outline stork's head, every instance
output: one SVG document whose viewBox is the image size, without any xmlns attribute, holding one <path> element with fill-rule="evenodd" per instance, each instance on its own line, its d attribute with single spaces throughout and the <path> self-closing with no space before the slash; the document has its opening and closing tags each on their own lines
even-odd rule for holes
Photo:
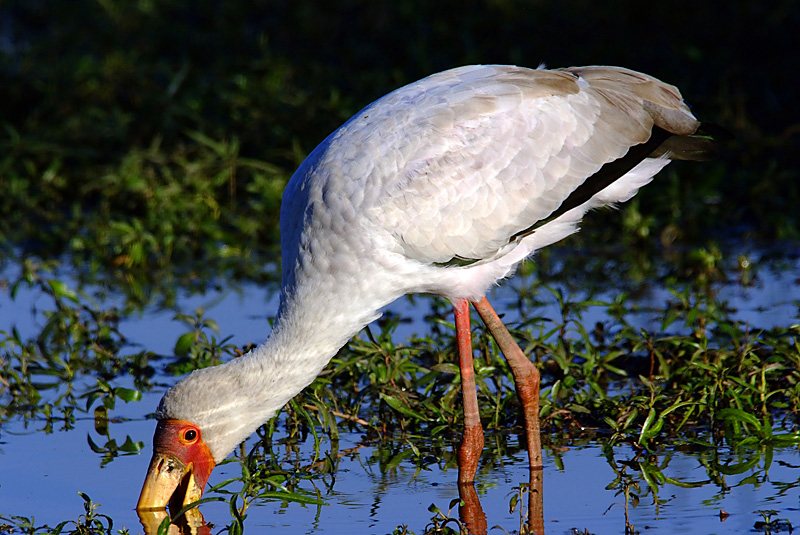
<svg viewBox="0 0 800 535">
<path fill-rule="evenodd" d="M 209 476 L 216 463 L 208 446 L 204 443 L 201 429 L 196 424 L 180 420 L 160 420 L 157 425 L 154 437 L 154 451 L 137 506 L 137 510 L 165 509 L 168 504 L 175 510 L 200 499 Z"/>
<path fill-rule="evenodd" d="M 257 360 L 242 357 L 219 366 L 197 370 L 180 381 L 165 393 L 156 412 L 158 422 L 153 441 L 153 455 L 137 507 L 138 510 L 163 509 L 167 506 L 184 506 L 199 499 L 215 465 L 225 459 L 232 451 L 261 425 L 271 418 L 281 406 L 306 384 L 295 386 L 272 373 L 263 370 Z"/>
<path fill-rule="evenodd" d="M 237 420 L 222 410 L 219 405 L 226 406 L 226 398 L 234 397 L 229 384 L 220 379 L 220 371 L 224 366 L 195 371 L 168 390 L 161 400 L 155 415 L 158 421 L 153 439 L 153 454 L 137 506 L 137 511 L 165 509 L 168 504 L 175 511 L 201 498 L 210 474 L 217 462 L 223 459 L 236 445 L 235 438 L 228 440 L 231 428 L 236 426 Z"/>
</svg>

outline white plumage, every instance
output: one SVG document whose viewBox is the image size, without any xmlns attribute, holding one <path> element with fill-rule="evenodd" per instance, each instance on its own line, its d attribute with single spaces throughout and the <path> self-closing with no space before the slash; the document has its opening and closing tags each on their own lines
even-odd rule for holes
<svg viewBox="0 0 800 535">
<path fill-rule="evenodd" d="M 655 126 L 677 136 L 691 135 L 699 126 L 675 88 L 640 73 L 612 67 L 589 67 L 552 71 L 503 66 L 470 66 L 439 73 L 394 91 L 366 107 L 322 142 L 300 166 L 285 189 L 281 214 L 283 273 L 280 307 L 270 339 L 247 355 L 221 366 L 194 372 L 165 394 L 156 415 L 163 420 L 185 420 L 198 426 L 217 463 L 313 379 L 341 346 L 379 314 L 381 308 L 406 293 L 430 292 L 456 300 L 478 301 L 496 281 L 511 274 L 517 264 L 535 251 L 574 233 L 584 212 L 596 207 L 627 200 L 669 161 L 666 157 L 645 158 L 602 190 L 567 210 L 563 206 L 573 192 L 606 164 L 624 157 L 631 147 L 648 141 Z"/>
</svg>

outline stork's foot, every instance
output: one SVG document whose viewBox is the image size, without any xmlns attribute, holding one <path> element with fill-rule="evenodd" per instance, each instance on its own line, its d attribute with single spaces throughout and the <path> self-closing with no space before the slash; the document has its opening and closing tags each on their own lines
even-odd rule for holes
<svg viewBox="0 0 800 535">
<path fill-rule="evenodd" d="M 484 444 L 484 437 L 482 427 L 478 425 L 471 427 L 466 427 L 457 453 L 458 469 L 458 480 L 459 484 L 472 484 L 474 481 Z"/>
</svg>

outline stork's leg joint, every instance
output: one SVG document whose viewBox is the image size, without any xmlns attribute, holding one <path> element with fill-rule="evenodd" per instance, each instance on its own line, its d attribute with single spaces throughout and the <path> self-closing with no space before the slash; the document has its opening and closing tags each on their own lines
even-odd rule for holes
<svg viewBox="0 0 800 535">
<path fill-rule="evenodd" d="M 492 334 L 511 368 L 515 383 L 517 394 L 524 411 L 527 443 L 529 455 L 529 463 L 531 468 L 537 468 L 542 466 L 542 455 L 539 416 L 540 376 L 538 368 L 529 360 L 508 331 L 486 298 L 473 303 L 473 304 L 489 330 Z"/>
</svg>

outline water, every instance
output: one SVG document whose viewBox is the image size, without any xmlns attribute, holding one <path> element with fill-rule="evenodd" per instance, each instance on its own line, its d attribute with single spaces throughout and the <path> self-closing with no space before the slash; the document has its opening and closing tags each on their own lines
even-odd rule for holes
<svg viewBox="0 0 800 535">
<path fill-rule="evenodd" d="M 797 526 L 800 521 L 798 497 L 800 484 L 800 453 L 796 447 L 776 450 L 769 468 L 761 452 L 748 453 L 759 461 L 742 474 L 725 476 L 703 466 L 700 457 L 671 451 L 653 460 L 673 482 L 649 488 L 641 470 L 627 466 L 626 482 L 639 485 L 639 505 L 628 504 L 628 522 L 643 533 L 749 533 L 762 517 L 757 510 L 774 510 Z M 76 494 L 79 489 L 101 504 L 99 511 L 112 517 L 116 528 L 128 527 L 133 533 L 140 530 L 134 508 L 149 455 L 122 457 L 99 469 L 97 458 L 87 446 L 86 436 L 93 432 L 91 421 L 81 420 L 72 431 L 49 434 L 5 435 L 0 492 L 3 513 L 35 517 L 36 525 L 77 518 L 83 509 L 83 500 Z M 250 506 L 245 527 L 255 533 L 390 533 L 401 524 L 420 534 L 433 515 L 427 509 L 433 503 L 446 512 L 451 501 L 459 497 L 455 470 L 417 472 L 411 464 L 402 464 L 391 473 L 382 473 L 375 464 L 370 446 L 341 459 L 332 488 L 320 486 L 325 506 L 267 503 Z M 573 528 L 599 534 L 624 532 L 626 517 L 622 482 L 598 446 L 577 446 L 558 452 L 558 466 L 552 451 L 545 450 L 544 489 L 544 521 L 548 533 L 564 533 Z M 498 525 L 510 532 L 520 527 L 519 510 L 509 513 L 509 502 L 519 485 L 528 481 L 527 460 L 522 456 L 480 469 L 476 484 L 489 527 Z M 231 521 L 227 504 L 209 503 L 202 509 L 206 520 L 221 526 Z M 132 421 L 114 425 L 115 430 L 141 438 L 152 434 L 152 422 Z M 636 457 L 631 448 L 619 447 L 613 451 L 617 469 Z M 220 467 L 212 476 L 212 484 L 237 475 L 238 464 Z M 341 438 L 343 448 L 357 445 L 361 435 L 345 433 Z M 310 460 L 311 444 L 302 447 Z M 721 521 L 721 509 L 731 515 Z M 450 514 L 459 517 L 456 508 Z"/>
<path fill-rule="evenodd" d="M 763 519 L 785 519 L 800 526 L 800 452 L 797 447 L 760 451 L 704 451 L 689 453 L 668 451 L 650 459 L 638 458 L 630 447 L 616 447 L 611 458 L 594 444 L 572 444 L 565 448 L 545 449 L 544 488 L 544 524 L 547 533 L 625 533 L 626 522 L 641 533 L 751 533 Z M 0 516 L 16 515 L 31 518 L 37 527 L 79 517 L 83 512 L 82 491 L 101 505 L 97 511 L 114 519 L 114 530 L 126 528 L 132 533 L 142 532 L 134 508 L 149 459 L 153 422 L 143 419 L 155 407 L 163 391 L 148 392 L 141 402 L 117 403 L 108 434 L 121 444 L 128 436 L 147 445 L 140 455 L 125 455 L 101 466 L 101 457 L 90 448 L 88 438 L 101 445 L 108 438 L 97 434 L 91 416 L 80 415 L 71 429 L 56 427 L 49 433 L 39 421 L 4 423 L 0 437 Z M 400 525 L 420 534 L 435 515 L 427 509 L 432 503 L 447 514 L 451 502 L 459 497 L 455 468 L 419 470 L 409 461 L 388 472 L 381 471 L 373 445 L 363 446 L 360 433 L 342 433 L 340 449 L 355 448 L 355 452 L 341 457 L 334 479 L 326 475 L 316 485 L 326 506 L 270 502 L 256 503 L 247 510 L 246 529 L 252 533 L 391 533 Z M 799 261 L 786 270 L 761 270 L 756 284 L 747 288 L 733 284 L 720 287 L 720 298 L 735 309 L 734 318 L 764 328 L 796 324 L 800 306 Z M 187 312 L 201 305 L 219 323 L 222 335 L 233 334 L 233 344 L 260 342 L 268 333 L 268 315 L 276 310 L 275 296 L 269 291 L 248 284 L 240 291 L 228 290 L 180 299 L 180 310 Z M 520 508 L 510 512 L 509 503 L 529 477 L 525 455 L 497 457 L 485 453 L 475 484 L 489 528 L 496 525 L 510 533 L 520 528 Z M 121 330 L 133 345 L 168 355 L 185 326 L 172 319 L 173 311 L 154 311 L 122 321 Z M 26 338 L 41 329 L 41 317 L 30 317 L 31 303 L 45 309 L 48 301 L 35 292 L 27 295 L 23 291 L 13 303 L 4 295 L 0 304 L 0 330 L 16 325 Z M 412 305 L 403 299 L 389 309 L 413 319 L 395 332 L 397 342 L 429 329 L 422 317 L 429 309 L 424 298 Z M 656 330 L 661 320 L 648 311 L 647 303 L 662 303 L 670 293 L 656 286 L 639 297 L 643 312 L 631 320 Z M 499 310 L 517 300 L 517 289 L 527 281 L 515 278 L 496 290 L 493 299 Z M 227 503 L 210 503 L 202 508 L 206 520 L 220 527 L 231 522 Z M 238 463 L 221 466 L 212 474 L 211 485 L 240 474 Z M 606 319 L 600 309 L 590 309 L 582 316 L 587 326 Z M 312 460 L 312 445 L 309 440 L 300 447 L 300 458 Z M 492 434 L 487 441 L 517 441 L 517 435 Z M 557 306 L 551 299 L 537 315 L 557 314 Z M 509 308 L 509 319 L 515 320 L 518 313 Z M 448 513 L 458 519 L 457 506 Z M 611 293 L 593 297 L 613 299 Z M 772 517 L 760 510 L 778 511 Z M 730 467 L 748 466 L 740 472 Z M 773 533 L 783 525 L 773 524 Z"/>
</svg>

